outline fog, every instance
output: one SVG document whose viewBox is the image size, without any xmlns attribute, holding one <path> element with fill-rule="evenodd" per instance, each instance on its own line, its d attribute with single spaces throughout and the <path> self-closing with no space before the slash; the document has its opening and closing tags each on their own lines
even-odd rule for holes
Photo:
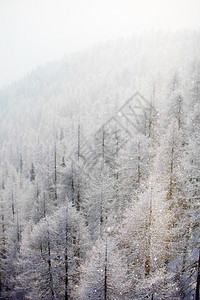
<svg viewBox="0 0 200 300">
<path fill-rule="evenodd" d="M 0 0 L 0 88 L 18 79 L 39 65 L 44 64 L 49 61 L 60 59 L 66 54 L 82 50 L 100 42 L 121 37 L 125 38 L 146 30 L 157 29 L 175 30 L 183 28 L 199 28 L 199 20 L 200 2 L 197 0 L 172 1 L 146 0 L 139 1 L 133 0 L 104 0 L 100 1 L 94 0 L 70 0 L 66 1 L 62 0 L 17 0 Z"/>
</svg>

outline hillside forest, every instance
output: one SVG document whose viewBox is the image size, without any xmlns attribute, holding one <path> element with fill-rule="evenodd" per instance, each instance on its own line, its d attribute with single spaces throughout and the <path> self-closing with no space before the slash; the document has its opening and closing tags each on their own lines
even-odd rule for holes
<svg viewBox="0 0 200 300">
<path fill-rule="evenodd" d="M 199 251 L 200 247 L 200 61 L 200 31 L 185 30 L 172 33 L 168 31 L 151 31 L 125 39 L 99 44 L 90 49 L 65 56 L 62 60 L 52 62 L 37 68 L 20 80 L 0 90 L 0 299 L 38 300 L 43 299 L 93 299 L 141 299 L 199 299 L 200 267 Z"/>
</svg>

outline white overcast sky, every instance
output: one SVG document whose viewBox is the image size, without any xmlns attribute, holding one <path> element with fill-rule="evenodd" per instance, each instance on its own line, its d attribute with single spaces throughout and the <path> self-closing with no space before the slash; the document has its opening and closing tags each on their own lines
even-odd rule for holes
<svg viewBox="0 0 200 300">
<path fill-rule="evenodd" d="M 34 68 L 49 61 L 60 59 L 66 54 L 74 51 L 78 51 L 91 46 L 98 42 L 119 37 L 127 37 L 134 33 L 138 33 L 150 29 L 156 29 L 161 28 L 174 30 L 182 28 L 200 28 L 200 0 L 0 0 L 0 87 L 8 84 L 18 79 Z"/>
</svg>

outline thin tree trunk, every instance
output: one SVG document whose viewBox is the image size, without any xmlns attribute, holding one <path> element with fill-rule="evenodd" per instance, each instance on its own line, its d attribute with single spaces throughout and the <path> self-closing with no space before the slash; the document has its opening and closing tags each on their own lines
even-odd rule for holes
<svg viewBox="0 0 200 300">
<path fill-rule="evenodd" d="M 1 276 L 2 278 L 1 271 L 0 273 L 0 298 L 2 295 L 2 288 L 3 286 Z M 3 299 L 2 297 L 1 299 Z"/>
<path fill-rule="evenodd" d="M 71 189 L 72 197 L 71 195 L 72 199 L 72 204 L 75 205 L 74 192 L 74 175 L 73 164 L 73 160 L 72 163 L 72 167 L 71 165 L 72 173 L 71 188 Z"/>
<path fill-rule="evenodd" d="M 199 294 L 200 280 L 200 248 L 199 251 L 199 257 L 198 261 L 197 274 L 196 288 L 195 295 L 195 300 L 199 300 Z"/>
<path fill-rule="evenodd" d="M 174 165 L 174 149 L 172 145 L 171 156 L 170 173 L 170 181 L 169 188 L 168 201 L 172 201 L 173 193 L 173 179 L 172 177 Z M 165 255 L 164 263 L 165 267 L 165 273 L 167 273 L 167 268 L 169 261 L 169 246 L 170 240 L 169 235 L 166 240 Z M 172 223 L 171 225 L 169 222 L 168 227 L 168 236 L 170 231 Z M 172 204 L 170 202 L 169 204 L 169 210 L 173 209 L 172 208 Z"/>
<path fill-rule="evenodd" d="M 3 244 L 2 255 L 2 259 L 5 255 L 5 229 L 4 218 L 3 209 L 3 205 L 2 207 L 2 231 L 3 235 L 2 240 Z M 0 271 L 0 298 L 2 295 L 2 290 L 3 286 L 2 279 L 2 275 Z"/>
<path fill-rule="evenodd" d="M 2 235 L 3 233 L 2 239 L 3 245 L 5 249 L 5 224 L 4 219 L 4 215 L 2 212 L 2 219 L 1 217 L 2 221 Z M 3 209 L 2 207 L 2 211 L 3 213 Z"/>
<path fill-rule="evenodd" d="M 68 300 L 69 299 L 68 292 L 68 256 L 67 247 L 66 245 L 65 254 L 65 300 Z"/>
<path fill-rule="evenodd" d="M 138 142 L 138 178 L 137 181 L 139 186 L 141 178 L 140 161 L 141 160 L 140 153 L 140 142 Z"/>
<path fill-rule="evenodd" d="M 78 176 L 77 181 L 78 179 L 77 188 L 77 203 L 76 207 L 77 205 L 77 210 L 80 211 L 80 188 L 79 175 L 80 173 L 78 169 Z M 79 120 L 78 129 L 78 162 L 80 158 L 80 122 Z"/>
<path fill-rule="evenodd" d="M 12 199 L 12 211 L 13 219 L 14 221 L 15 213 L 14 202 L 14 198 L 13 193 L 12 191 L 12 197 L 11 195 Z"/>
<path fill-rule="evenodd" d="M 57 154 L 56 143 L 55 141 L 54 156 L 54 173 L 55 187 L 55 193 L 54 197 L 55 195 L 55 200 L 57 200 L 57 196 L 58 198 L 57 193 Z"/>
<path fill-rule="evenodd" d="M 66 245 L 65 246 L 65 300 L 68 300 L 69 299 L 68 292 L 68 288 L 69 282 L 68 277 L 69 279 L 68 273 L 69 269 L 68 271 L 68 207 L 67 209 L 66 224 L 65 241 Z"/>
<path fill-rule="evenodd" d="M 105 262 L 104 277 L 104 300 L 107 300 L 107 238 L 106 238 L 105 257 Z"/>
<path fill-rule="evenodd" d="M 19 220 L 18 207 L 17 210 L 17 236 L 18 246 L 19 248 L 20 239 L 21 235 L 20 228 Z"/>
<path fill-rule="evenodd" d="M 149 216 L 149 220 L 147 228 L 147 234 L 148 238 L 147 245 L 147 255 L 145 263 L 145 276 L 149 276 L 150 275 L 151 267 L 150 255 L 151 239 L 151 231 L 152 215 L 152 189 L 151 187 L 150 195 L 150 199 Z"/>
<path fill-rule="evenodd" d="M 77 157 L 78 155 L 78 161 L 80 157 L 80 122 L 79 120 L 78 129 L 78 143 L 77 148 L 78 146 L 78 152 Z"/>
<path fill-rule="evenodd" d="M 101 197 L 100 212 L 100 237 L 102 237 L 102 233 L 103 221 L 103 194 L 102 187 L 103 189 L 102 184 L 101 182 Z"/>
<path fill-rule="evenodd" d="M 181 127 L 181 104 L 182 100 L 180 95 L 179 94 L 178 103 L 178 127 L 179 131 Z"/>
<path fill-rule="evenodd" d="M 43 194 L 43 202 L 44 200 L 43 205 L 43 216 L 45 219 L 46 215 L 46 202 L 45 191 Z"/>
<path fill-rule="evenodd" d="M 50 283 L 50 288 L 52 296 L 52 299 L 56 299 L 56 297 L 53 286 L 53 279 L 52 270 L 51 255 L 50 241 L 49 238 L 49 231 L 47 232 L 48 234 L 48 262 L 47 260 L 48 266 L 49 279 Z"/>
<path fill-rule="evenodd" d="M 105 148 L 104 150 L 105 145 L 104 134 L 104 129 L 103 127 L 102 138 L 102 152 L 101 157 L 102 155 L 101 159 L 102 157 L 101 164 L 101 196 L 100 213 L 100 235 L 102 238 L 102 234 L 103 220 L 103 205 L 104 201 L 103 196 L 103 184 L 102 186 L 103 177 L 104 161 L 104 154 Z"/>
</svg>

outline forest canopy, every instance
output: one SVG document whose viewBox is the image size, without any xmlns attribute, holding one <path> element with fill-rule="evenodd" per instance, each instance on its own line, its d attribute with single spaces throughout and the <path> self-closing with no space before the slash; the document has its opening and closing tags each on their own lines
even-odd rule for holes
<svg viewBox="0 0 200 300">
<path fill-rule="evenodd" d="M 200 216 L 200 52 L 200 31 L 185 30 L 174 33 L 166 31 L 153 31 L 113 42 L 107 42 L 82 52 L 68 55 L 60 61 L 39 67 L 19 81 L 0 91 L 0 299 L 193 299 L 199 299 L 200 268 L 199 264 Z"/>
</svg>

